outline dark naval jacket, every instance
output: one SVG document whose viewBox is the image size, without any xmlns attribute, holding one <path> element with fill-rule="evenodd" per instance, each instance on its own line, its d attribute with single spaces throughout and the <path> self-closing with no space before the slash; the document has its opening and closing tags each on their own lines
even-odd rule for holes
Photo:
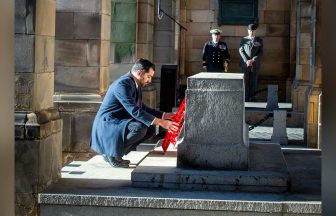
<svg viewBox="0 0 336 216">
<path fill-rule="evenodd" d="M 240 66 L 244 69 L 248 68 L 246 64 L 247 60 L 253 59 L 255 61 L 253 65 L 253 70 L 257 71 L 259 69 L 260 65 L 260 59 L 262 54 L 263 48 L 263 42 L 261 38 L 259 37 L 255 37 L 253 41 L 247 36 L 243 38 L 242 39 L 240 45 L 239 51 L 240 55 Z"/>
<path fill-rule="evenodd" d="M 227 64 L 230 60 L 230 57 L 227 45 L 225 42 L 219 41 L 216 45 L 213 41 L 209 41 L 205 43 L 203 50 L 203 66 L 206 66 L 208 72 L 224 72 L 224 63 L 227 62 Z"/>
<path fill-rule="evenodd" d="M 126 134 L 125 133 L 127 125 L 130 121 L 134 120 L 139 121 L 149 127 L 153 121 L 155 117 L 162 118 L 163 112 L 149 108 L 143 103 L 137 106 L 138 97 L 139 97 L 138 91 L 141 91 L 141 86 L 137 91 L 135 81 L 129 72 L 119 78 L 111 84 L 101 105 L 97 113 L 93 123 L 91 138 L 91 148 L 100 154 L 104 154 L 111 157 L 120 156 L 121 158 L 124 154 L 124 142 Z"/>
</svg>

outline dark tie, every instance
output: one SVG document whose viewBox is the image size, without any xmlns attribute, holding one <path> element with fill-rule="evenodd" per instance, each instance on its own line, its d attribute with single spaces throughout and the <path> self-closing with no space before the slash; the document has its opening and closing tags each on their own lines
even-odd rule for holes
<svg viewBox="0 0 336 216">
<path fill-rule="evenodd" d="M 142 92 L 140 87 L 138 87 L 137 90 L 137 100 L 136 105 L 137 107 L 141 107 L 142 97 Z"/>
</svg>

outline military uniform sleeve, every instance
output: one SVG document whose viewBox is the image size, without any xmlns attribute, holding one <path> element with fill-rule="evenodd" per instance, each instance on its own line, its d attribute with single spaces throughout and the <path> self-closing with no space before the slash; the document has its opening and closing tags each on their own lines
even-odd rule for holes
<svg viewBox="0 0 336 216">
<path fill-rule="evenodd" d="M 246 63 L 248 59 L 244 49 L 244 46 L 245 42 L 244 37 L 241 41 L 239 51 L 239 53 L 244 62 Z"/>
<path fill-rule="evenodd" d="M 202 59 L 203 60 L 202 64 L 203 66 L 207 66 L 206 55 L 207 57 L 207 43 L 204 44 Z"/>
</svg>

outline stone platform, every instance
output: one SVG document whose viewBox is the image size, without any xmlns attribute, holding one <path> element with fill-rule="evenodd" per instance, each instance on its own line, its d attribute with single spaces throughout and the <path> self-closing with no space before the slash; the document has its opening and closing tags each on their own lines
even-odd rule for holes
<svg viewBox="0 0 336 216">
<path fill-rule="evenodd" d="M 249 153 L 249 169 L 246 171 L 204 170 L 199 170 L 176 167 L 176 149 L 170 147 L 165 154 L 159 146 L 147 156 L 134 170 L 131 176 L 132 186 L 137 187 L 164 188 L 171 189 L 194 190 L 230 191 L 268 192 L 285 192 L 289 190 L 290 179 L 286 163 L 283 156 L 280 145 L 271 143 L 264 144 L 260 143 L 251 143 Z"/>
</svg>

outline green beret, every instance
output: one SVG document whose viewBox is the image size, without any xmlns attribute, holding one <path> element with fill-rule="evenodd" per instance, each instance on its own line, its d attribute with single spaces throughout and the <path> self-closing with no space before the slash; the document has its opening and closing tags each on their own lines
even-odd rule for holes
<svg viewBox="0 0 336 216">
<path fill-rule="evenodd" d="M 210 34 L 220 34 L 222 31 L 219 29 L 212 29 L 211 31 L 210 29 Z"/>
</svg>

